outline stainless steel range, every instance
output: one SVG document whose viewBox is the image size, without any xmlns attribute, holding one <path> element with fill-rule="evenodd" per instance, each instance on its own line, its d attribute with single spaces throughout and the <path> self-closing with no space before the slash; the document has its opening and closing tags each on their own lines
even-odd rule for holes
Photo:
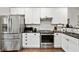
<svg viewBox="0 0 79 59">
<path fill-rule="evenodd" d="M 54 46 L 54 35 L 53 31 L 47 30 L 42 30 L 40 31 L 41 35 L 41 48 L 53 48 Z"/>
</svg>

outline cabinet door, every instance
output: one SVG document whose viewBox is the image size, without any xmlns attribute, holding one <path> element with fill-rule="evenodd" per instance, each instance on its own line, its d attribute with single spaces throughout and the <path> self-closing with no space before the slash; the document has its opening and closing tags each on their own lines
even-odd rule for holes
<svg viewBox="0 0 79 59">
<path fill-rule="evenodd" d="M 76 49 L 78 49 L 76 44 L 74 44 L 71 42 L 69 42 L 69 52 L 78 52 L 78 50 Z"/>
<path fill-rule="evenodd" d="M 52 24 L 66 24 L 67 22 L 67 8 L 55 8 L 53 13 L 53 17 Z"/>
<path fill-rule="evenodd" d="M 24 15 L 25 13 L 24 12 L 25 8 L 10 8 L 10 14 L 15 15 L 19 15 L 17 14 L 22 15 L 20 14 Z"/>
<path fill-rule="evenodd" d="M 33 48 L 34 44 L 33 46 L 34 38 L 34 37 L 32 33 L 27 33 L 27 38 L 28 36 L 27 41 L 28 39 L 27 46 L 29 48 Z"/>
<path fill-rule="evenodd" d="M 64 51 L 68 52 L 69 50 L 68 51 L 69 47 L 69 39 L 67 35 L 63 34 L 62 39 L 62 47 L 64 50 Z"/>
<path fill-rule="evenodd" d="M 78 39 L 71 37 L 69 39 L 69 52 L 78 52 Z"/>
<path fill-rule="evenodd" d="M 41 18 L 46 17 L 46 16 L 49 17 L 54 17 L 55 13 L 56 9 L 55 11 L 56 8 L 41 8 Z"/>
<path fill-rule="evenodd" d="M 27 33 L 27 35 L 25 34 L 26 35 L 22 34 L 25 35 L 23 37 L 25 36 L 25 38 L 23 38 L 23 45 L 24 48 L 40 48 L 40 34 L 38 33 Z M 27 38 L 27 42 L 26 40 Z"/>
<path fill-rule="evenodd" d="M 25 11 L 25 24 L 40 24 L 40 8 L 26 8 Z"/>
<path fill-rule="evenodd" d="M 40 24 L 40 13 L 41 15 L 40 10 L 41 12 L 40 8 L 32 8 L 32 14 L 33 24 Z"/>
<path fill-rule="evenodd" d="M 41 18 L 46 17 L 47 16 L 46 12 L 47 12 L 46 8 L 41 8 Z"/>
<path fill-rule="evenodd" d="M 62 42 L 62 47 L 64 50 L 64 51 L 68 52 L 68 44 L 67 39 L 63 39 Z"/>
<path fill-rule="evenodd" d="M 53 18 L 54 17 L 56 12 L 55 13 L 56 9 L 57 8 L 46 8 L 46 16 L 48 17 L 52 17 Z"/>
<path fill-rule="evenodd" d="M 62 39 L 60 33 L 55 33 L 54 36 L 54 47 L 57 48 L 61 48 L 61 46 L 62 40 L 60 39 Z"/>
<path fill-rule="evenodd" d="M 29 37 L 28 41 L 29 39 L 29 43 L 28 43 L 30 48 L 39 48 L 40 46 L 40 34 L 32 33 L 33 34 L 30 33 Z"/>
<path fill-rule="evenodd" d="M 33 44 L 35 48 L 40 48 L 40 34 L 39 33 L 35 33 L 33 37 L 34 37 L 34 39 Z"/>
<path fill-rule="evenodd" d="M 25 8 L 25 24 L 32 24 L 33 23 L 32 20 L 33 22 L 32 17 L 32 8 Z"/>
</svg>

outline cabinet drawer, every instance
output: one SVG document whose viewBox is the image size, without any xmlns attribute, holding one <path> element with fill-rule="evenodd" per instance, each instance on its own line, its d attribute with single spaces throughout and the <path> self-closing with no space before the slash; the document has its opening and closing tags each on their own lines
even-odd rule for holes
<svg viewBox="0 0 79 59">
<path fill-rule="evenodd" d="M 27 39 L 23 39 L 22 41 L 29 41 Z"/>
<path fill-rule="evenodd" d="M 22 35 L 22 37 L 28 36 L 26 35 Z"/>
<path fill-rule="evenodd" d="M 27 43 L 25 43 L 24 45 L 23 43 L 23 48 L 27 48 Z"/>
<path fill-rule="evenodd" d="M 23 33 L 22 36 L 26 36 L 27 34 L 28 33 Z"/>
<path fill-rule="evenodd" d="M 26 36 L 22 36 L 22 38 L 29 38 Z"/>
<path fill-rule="evenodd" d="M 27 45 L 29 43 L 24 43 L 24 45 Z"/>
<path fill-rule="evenodd" d="M 23 44 L 26 45 L 27 45 L 28 42 L 27 41 L 23 41 Z"/>
</svg>

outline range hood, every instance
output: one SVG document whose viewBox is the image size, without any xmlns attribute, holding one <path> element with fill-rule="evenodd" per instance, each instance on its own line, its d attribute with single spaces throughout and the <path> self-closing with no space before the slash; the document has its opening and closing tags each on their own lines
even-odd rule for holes
<svg viewBox="0 0 79 59">
<path fill-rule="evenodd" d="M 42 21 L 50 21 L 54 18 L 52 17 L 44 17 L 39 19 Z"/>
</svg>

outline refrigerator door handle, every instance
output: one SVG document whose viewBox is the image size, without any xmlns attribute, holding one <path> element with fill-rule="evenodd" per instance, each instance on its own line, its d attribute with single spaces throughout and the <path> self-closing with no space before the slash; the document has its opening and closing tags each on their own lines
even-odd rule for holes
<svg viewBox="0 0 79 59">
<path fill-rule="evenodd" d="M 9 21 L 8 25 L 9 23 L 9 29 L 8 27 L 10 33 L 10 15 L 8 21 Z"/>
<path fill-rule="evenodd" d="M 12 18 L 10 18 L 10 32 L 12 32 Z"/>
</svg>

